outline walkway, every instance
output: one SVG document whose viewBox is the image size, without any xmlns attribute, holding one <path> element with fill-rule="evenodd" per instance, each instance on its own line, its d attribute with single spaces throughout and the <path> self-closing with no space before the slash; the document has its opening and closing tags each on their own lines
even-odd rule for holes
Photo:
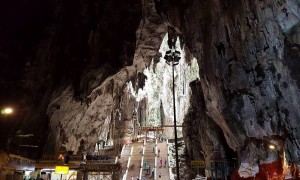
<svg viewBox="0 0 300 180">
<path fill-rule="evenodd" d="M 167 142 L 162 142 L 156 141 L 152 138 L 148 138 L 147 143 L 139 142 L 132 143 L 128 145 L 123 147 L 122 155 L 119 161 L 122 163 L 123 173 L 123 180 L 130 180 L 131 176 L 135 180 L 139 177 L 142 180 L 143 175 L 147 180 L 170 180 L 169 173 L 168 153 Z M 164 162 L 166 158 L 167 160 L 166 167 L 164 167 Z M 154 166 L 154 177 L 151 172 L 151 171 Z M 162 168 L 160 165 L 160 158 L 162 158 Z M 158 147 L 160 149 L 160 153 L 158 156 Z M 156 150 L 153 153 L 153 147 Z M 159 178 L 159 174 L 161 174 L 161 178 Z M 150 165 L 150 171 L 148 169 Z M 141 149 L 143 149 L 142 151 L 141 153 Z"/>
<path fill-rule="evenodd" d="M 168 153 L 167 142 L 159 142 L 158 140 L 157 146 L 160 150 L 160 154 L 158 158 L 157 159 L 157 173 L 156 179 L 159 179 L 159 175 L 161 172 L 161 179 L 164 180 L 168 180 L 170 179 L 169 174 L 169 166 Z M 161 167 L 160 161 L 162 158 L 162 165 Z M 164 166 L 165 162 L 165 160 L 167 161 L 166 164 L 166 166 Z"/>
</svg>

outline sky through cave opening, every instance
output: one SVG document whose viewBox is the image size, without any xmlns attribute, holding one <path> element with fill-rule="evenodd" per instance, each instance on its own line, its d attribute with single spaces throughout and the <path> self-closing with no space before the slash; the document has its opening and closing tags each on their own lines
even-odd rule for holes
<svg viewBox="0 0 300 180">
<path fill-rule="evenodd" d="M 146 68 L 143 72 L 146 78 L 144 87 L 139 89 L 135 92 L 132 82 L 127 83 L 127 88 L 136 99 L 137 102 L 140 102 L 144 99 L 146 99 L 145 117 L 138 119 L 141 126 L 150 126 L 173 125 L 173 102 L 172 79 L 172 67 L 167 64 L 165 59 L 163 58 L 169 49 L 167 41 L 168 41 L 168 35 L 166 34 L 163 39 L 159 51 L 161 55 L 159 62 L 155 63 L 153 59 L 152 60 L 150 66 Z M 178 65 L 174 67 L 175 81 L 175 100 L 176 108 L 177 124 L 181 125 L 184 117 L 190 105 L 189 100 L 191 94 L 191 90 L 189 86 L 189 83 L 199 78 L 199 67 L 195 58 L 190 59 L 186 59 L 186 54 L 184 48 L 181 48 L 179 38 L 176 40 L 176 48 L 180 53 L 181 58 Z M 167 128 L 165 132 L 168 137 L 172 138 L 174 133 L 172 128 Z M 182 132 L 181 128 L 178 128 L 179 135 L 181 136 Z"/>
</svg>

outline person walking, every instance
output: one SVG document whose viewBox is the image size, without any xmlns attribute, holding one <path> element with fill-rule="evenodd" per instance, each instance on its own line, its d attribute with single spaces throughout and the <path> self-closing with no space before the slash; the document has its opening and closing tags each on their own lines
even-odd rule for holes
<svg viewBox="0 0 300 180">
<path fill-rule="evenodd" d="M 163 177 L 162 176 L 161 172 L 160 174 L 159 172 L 159 178 Z"/>
<path fill-rule="evenodd" d="M 143 146 L 141 146 L 140 152 L 142 155 L 143 151 Z"/>
<path fill-rule="evenodd" d="M 162 163 L 163 161 L 161 157 L 160 162 L 160 167 L 162 167 Z"/>
<path fill-rule="evenodd" d="M 150 174 L 151 168 L 151 166 L 150 163 L 147 169 L 147 174 Z"/>
<path fill-rule="evenodd" d="M 167 163 L 167 159 L 165 157 L 164 163 L 164 167 L 166 167 Z"/>
<path fill-rule="evenodd" d="M 154 168 L 153 166 L 151 171 L 152 177 L 154 177 Z"/>
<path fill-rule="evenodd" d="M 148 162 L 146 160 L 144 163 L 144 169 L 146 169 L 148 165 Z"/>
<path fill-rule="evenodd" d="M 158 148 L 158 157 L 160 157 L 160 148 Z"/>
</svg>

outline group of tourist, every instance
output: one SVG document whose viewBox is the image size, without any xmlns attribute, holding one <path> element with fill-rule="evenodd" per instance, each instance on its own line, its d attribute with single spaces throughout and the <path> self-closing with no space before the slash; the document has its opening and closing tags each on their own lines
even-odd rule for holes
<svg viewBox="0 0 300 180">
<path fill-rule="evenodd" d="M 160 162 L 160 167 L 162 167 L 163 163 L 163 159 L 161 157 Z M 165 157 L 164 162 L 164 167 L 166 167 L 167 163 L 167 159 Z"/>
</svg>

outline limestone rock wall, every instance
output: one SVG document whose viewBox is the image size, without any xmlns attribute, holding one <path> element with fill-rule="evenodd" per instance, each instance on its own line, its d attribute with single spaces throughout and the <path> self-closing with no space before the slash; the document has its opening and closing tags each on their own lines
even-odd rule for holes
<svg viewBox="0 0 300 180">
<path fill-rule="evenodd" d="M 237 155 L 227 144 L 221 128 L 214 122 L 212 118 L 207 115 L 206 112 L 204 97 L 201 86 L 201 83 L 198 79 L 190 83 L 192 94 L 190 98 L 190 106 L 189 110 L 184 119 L 183 128 L 183 133 L 186 151 L 187 159 L 188 161 L 195 160 L 204 160 L 206 165 L 206 170 L 200 174 L 210 177 L 212 172 L 210 171 L 212 159 L 216 156 L 223 159 L 227 158 L 230 163 L 235 163 L 235 159 L 237 158 Z M 190 179 L 195 177 L 196 171 L 195 174 L 190 173 Z M 231 128 L 237 128 L 236 126 Z"/>
<path fill-rule="evenodd" d="M 277 146 L 278 150 L 284 147 L 286 160 L 291 163 L 299 162 L 300 153 L 299 130 L 299 97 L 298 76 L 296 72 L 299 62 L 299 30 L 300 11 L 299 1 L 295 0 L 259 1 L 216 0 L 212 1 L 206 0 L 198 1 L 178 1 L 174 3 L 170 1 L 157 1 L 156 3 L 162 15 L 183 37 L 184 41 L 191 52 L 198 60 L 200 68 L 201 87 L 205 104 L 205 114 L 202 110 L 203 117 L 209 116 L 221 130 L 230 148 L 238 152 L 242 152 L 247 148 L 251 138 L 258 139 L 266 146 L 272 140 L 285 142 L 283 147 Z M 264 147 L 266 152 L 268 147 Z M 255 154 L 253 150 L 249 151 Z M 193 147 L 189 152 L 193 151 Z"/>
<path fill-rule="evenodd" d="M 166 32 L 166 24 L 162 21 L 157 14 L 154 6 L 154 2 L 148 0 L 142 2 L 142 17 L 139 27 L 136 32 L 136 49 L 132 63 L 126 64 L 124 68 L 119 70 L 115 73 L 112 73 L 108 63 L 97 69 L 90 70 L 83 73 L 79 78 L 79 86 L 63 85 L 56 89 L 50 101 L 47 113 L 50 119 L 50 132 L 45 150 L 52 152 L 57 150 L 61 147 L 77 152 L 81 140 L 85 141 L 86 147 L 89 152 L 94 150 L 95 144 L 101 139 L 107 140 L 108 136 L 113 135 L 111 136 L 117 149 L 132 133 L 133 121 L 133 117 L 136 110 L 140 110 L 139 116 L 145 116 L 145 108 L 141 109 L 144 103 L 138 103 L 129 90 L 127 85 L 131 80 L 134 84 L 135 88 L 143 87 L 145 79 L 141 74 L 146 67 L 150 65 L 152 58 L 159 56 L 158 52 L 162 39 Z M 83 91 L 80 96 L 76 96 L 76 87 Z M 103 35 L 100 31 L 99 33 L 94 32 L 93 38 Z M 95 44 L 92 48 L 108 48 Z M 103 57 L 91 55 L 96 60 L 102 59 Z M 121 51 L 121 57 L 126 56 L 126 52 Z M 121 59 L 120 62 L 126 62 Z"/>
<path fill-rule="evenodd" d="M 146 98 L 138 104 L 127 89 L 127 82 L 133 81 L 135 90 L 144 86 L 146 77 L 142 75 L 144 70 L 149 67 L 152 59 L 156 64 L 161 56 L 159 48 L 165 34 L 173 28 L 180 35 L 181 46 L 185 48 L 188 56 L 196 58 L 200 69 L 200 79 L 192 85 L 191 108 L 185 119 L 185 136 L 187 152 L 191 159 L 203 158 L 209 163 L 209 152 L 216 149 L 223 149 L 226 158 L 237 157 L 240 162 L 248 163 L 271 162 L 272 158 L 258 152 L 268 152 L 268 143 L 273 143 L 284 156 L 288 163 L 299 163 L 300 149 L 299 110 L 299 66 L 300 40 L 299 31 L 300 9 L 298 0 L 264 0 L 258 1 L 236 0 L 165 0 L 119 1 L 115 0 L 93 1 L 84 0 L 76 1 L 63 0 L 58 2 L 47 2 L 49 9 L 43 15 L 47 20 L 38 27 L 28 24 L 24 30 L 28 31 L 31 38 L 26 37 L 26 32 L 21 36 L 24 40 L 11 41 L 10 37 L 1 38 L 0 47 L 1 66 L 10 67 L 6 64 L 10 59 L 21 60 L 20 66 L 13 69 L 23 69 L 18 74 L 17 83 L 11 83 L 15 78 L 1 78 L 1 84 L 9 84 L 7 89 L 1 91 L 19 98 L 19 107 L 24 107 L 22 120 L 14 129 L 35 134 L 37 138 L 31 142 L 38 145 L 40 153 L 47 138 L 44 151 L 53 152 L 62 147 L 76 152 L 81 140 L 85 140 L 86 148 L 92 151 L 98 139 L 114 138 L 114 144 L 121 144 L 126 133 L 131 133 L 133 111 L 137 110 L 138 118 L 147 118 L 147 113 L 143 110 L 148 102 Z M 15 46 L 17 50 L 7 51 L 6 47 Z M 252 156 L 243 157 L 249 152 Z M 0 74 L 9 72 L 8 68 Z M 199 141 L 199 146 L 192 144 Z M 31 22 L 30 17 L 26 22 Z M 41 22 L 37 19 L 33 22 Z"/>
</svg>

